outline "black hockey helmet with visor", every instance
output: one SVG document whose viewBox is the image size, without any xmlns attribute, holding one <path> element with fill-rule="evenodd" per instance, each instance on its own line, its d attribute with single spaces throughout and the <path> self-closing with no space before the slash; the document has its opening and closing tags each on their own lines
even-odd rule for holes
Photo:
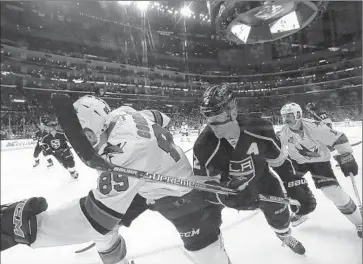
<svg viewBox="0 0 363 264">
<path fill-rule="evenodd" d="M 209 87 L 204 93 L 202 100 L 202 105 L 200 108 L 202 114 L 209 119 L 210 117 L 217 116 L 224 112 L 228 112 L 232 108 L 236 107 L 235 98 L 234 94 L 230 87 L 226 84 L 220 84 L 222 85 L 217 85 Z"/>
</svg>

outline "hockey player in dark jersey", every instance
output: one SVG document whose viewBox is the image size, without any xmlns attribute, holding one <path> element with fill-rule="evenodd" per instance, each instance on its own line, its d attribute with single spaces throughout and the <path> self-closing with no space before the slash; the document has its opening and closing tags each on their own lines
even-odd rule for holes
<svg viewBox="0 0 363 264">
<path fill-rule="evenodd" d="M 316 201 L 305 180 L 294 173 L 291 163 L 286 159 L 286 155 L 280 150 L 280 144 L 276 137 L 271 122 L 258 118 L 245 119 L 238 116 L 236 103 L 233 93 L 226 84 L 211 87 L 205 91 L 201 109 L 202 114 L 206 117 L 208 126 L 199 136 L 194 145 L 194 152 L 193 167 L 195 175 L 215 177 L 220 178 L 221 183 L 229 187 L 245 192 L 246 199 L 255 200 L 255 207 L 262 210 L 268 223 L 275 232 L 278 238 L 295 252 L 301 254 L 305 252 L 303 245 L 291 235 L 290 222 L 290 214 L 288 206 L 272 202 L 258 201 L 258 194 L 269 195 L 284 197 L 284 192 L 276 175 L 270 168 L 271 167 L 278 173 L 287 191 L 288 196 L 298 200 L 303 205 L 299 208 L 291 208 L 306 213 L 313 211 L 316 205 Z M 232 197 L 219 195 L 208 198 L 229 207 Z M 251 207 L 245 209 L 255 209 Z"/>
<path fill-rule="evenodd" d="M 33 138 L 36 142 L 36 144 L 33 155 L 35 161 L 33 167 L 37 167 L 40 164 L 39 157 L 40 152 L 43 150 L 41 145 L 40 143 L 42 140 L 48 133 L 45 129 L 46 128 L 44 124 L 40 122 L 39 129 L 34 133 Z M 49 156 L 47 160 L 48 162 L 47 168 L 53 165 L 52 159 Z M 43 152 L 44 154 L 44 151 Z"/>
<path fill-rule="evenodd" d="M 56 128 L 57 122 L 53 121 L 49 121 L 45 124 L 48 128 L 49 133 L 43 138 L 40 144 L 44 150 L 45 156 L 52 155 L 62 164 L 62 166 L 68 170 L 73 178 L 76 179 L 78 178 L 78 173 L 75 169 L 75 163 L 73 155 L 68 144 L 68 141 L 64 133 L 59 132 Z"/>
<path fill-rule="evenodd" d="M 315 103 L 311 102 L 306 105 L 306 109 L 312 116 L 314 120 L 321 122 L 328 126 L 330 128 L 332 128 L 332 121 L 328 116 L 327 112 L 320 108 L 319 110 Z"/>
</svg>

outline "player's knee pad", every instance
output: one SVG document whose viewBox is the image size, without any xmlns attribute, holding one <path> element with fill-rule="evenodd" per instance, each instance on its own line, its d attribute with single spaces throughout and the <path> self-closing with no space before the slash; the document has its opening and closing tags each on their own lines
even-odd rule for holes
<svg viewBox="0 0 363 264">
<path fill-rule="evenodd" d="M 354 202 L 348 194 L 339 186 L 335 185 L 330 185 L 332 186 L 328 186 L 321 188 L 321 190 L 328 199 L 332 201 L 343 214 L 351 214 L 356 211 L 356 206 Z"/>
<path fill-rule="evenodd" d="M 195 251 L 188 251 L 188 253 L 191 257 L 197 263 L 219 264 L 231 264 L 231 262 L 225 250 L 223 240 L 221 236 L 220 236 L 217 241 L 213 242 L 215 243 L 210 244 L 202 249 Z"/>
<path fill-rule="evenodd" d="M 111 235 L 106 235 L 104 241 L 96 241 L 96 247 L 103 264 L 127 264 L 128 262 L 126 258 L 127 250 L 125 241 L 122 236 L 117 233 L 113 232 L 112 233 Z"/>
</svg>

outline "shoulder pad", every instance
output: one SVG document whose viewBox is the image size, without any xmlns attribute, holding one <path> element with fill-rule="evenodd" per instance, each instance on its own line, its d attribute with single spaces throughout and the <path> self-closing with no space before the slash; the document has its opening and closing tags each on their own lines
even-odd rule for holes
<svg viewBox="0 0 363 264">
<path fill-rule="evenodd" d="M 198 159 L 203 166 L 212 154 L 217 146 L 218 142 L 218 139 L 210 127 L 206 127 L 198 137 L 194 144 L 193 149 L 194 154 Z"/>
</svg>

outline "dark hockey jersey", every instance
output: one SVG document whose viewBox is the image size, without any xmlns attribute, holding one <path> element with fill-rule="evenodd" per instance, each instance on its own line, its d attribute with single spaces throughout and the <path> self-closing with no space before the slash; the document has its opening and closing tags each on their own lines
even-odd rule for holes
<svg viewBox="0 0 363 264">
<path fill-rule="evenodd" d="M 315 120 L 323 123 L 329 127 L 332 128 L 332 123 L 333 123 L 331 119 L 329 117 L 326 111 L 322 110 L 318 110 L 320 111 L 316 111 L 315 114 L 312 114 L 313 119 Z"/>
<path fill-rule="evenodd" d="M 241 129 L 241 133 L 235 148 L 224 138 L 218 139 L 212 130 L 209 126 L 199 135 L 194 146 L 193 169 L 195 175 L 206 176 L 221 176 L 221 181 L 227 180 L 230 175 L 236 177 L 242 177 L 248 181 L 262 177 L 265 173 L 269 173 L 269 166 L 273 167 L 275 171 L 279 174 L 283 181 L 288 180 L 290 175 L 295 173 L 290 160 L 286 160 L 287 156 L 281 149 L 279 141 L 276 136 L 271 122 L 258 118 L 244 118 L 238 117 L 237 120 Z"/>
<path fill-rule="evenodd" d="M 68 141 L 64 133 L 58 132 L 56 132 L 56 134 L 54 136 L 50 133 L 43 138 L 41 142 L 42 145 L 48 145 L 52 151 L 56 151 L 63 150 L 69 148 L 69 147 L 67 143 Z"/>
<path fill-rule="evenodd" d="M 33 140 L 37 140 L 35 141 L 40 142 L 42 139 L 43 138 L 49 133 L 45 131 L 43 131 L 39 129 L 39 130 L 36 131 L 33 135 Z"/>
</svg>

